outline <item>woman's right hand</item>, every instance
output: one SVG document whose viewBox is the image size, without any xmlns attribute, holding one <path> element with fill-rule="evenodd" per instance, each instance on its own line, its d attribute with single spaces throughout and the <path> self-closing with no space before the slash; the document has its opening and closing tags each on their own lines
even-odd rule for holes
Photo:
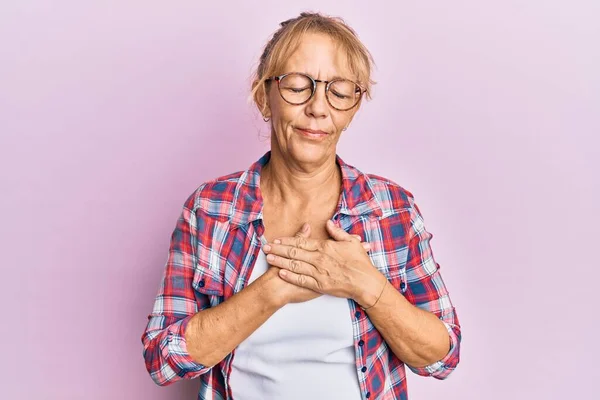
<svg viewBox="0 0 600 400">
<path fill-rule="evenodd" d="M 278 271 L 280 268 L 273 266 L 269 268 L 265 274 L 265 278 L 269 280 L 269 286 L 273 300 L 279 308 L 287 304 L 292 303 L 300 303 L 314 299 L 322 295 L 322 294 L 309 289 L 300 287 L 284 281 L 279 275 Z"/>
<path fill-rule="evenodd" d="M 280 308 L 287 304 L 292 303 L 300 303 L 314 299 L 322 295 L 321 293 L 289 283 L 282 279 L 279 275 L 280 267 L 270 266 L 264 275 L 264 278 L 268 280 L 269 288 L 274 298 L 273 299 Z M 298 232 L 293 236 L 309 238 L 310 236 L 310 224 L 304 224 Z M 364 243 L 363 246 L 366 250 L 370 249 L 368 243 Z"/>
</svg>

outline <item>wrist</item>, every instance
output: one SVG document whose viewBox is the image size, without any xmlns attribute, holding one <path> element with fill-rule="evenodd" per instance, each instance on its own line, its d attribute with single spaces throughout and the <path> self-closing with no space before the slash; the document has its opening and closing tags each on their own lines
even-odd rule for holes
<svg viewBox="0 0 600 400">
<path fill-rule="evenodd" d="M 382 274 L 378 272 L 378 276 L 369 279 L 367 283 L 363 286 L 363 290 L 360 291 L 360 295 L 355 300 L 363 309 L 367 309 L 372 307 L 378 302 L 382 295 L 383 291 L 387 285 L 388 281 L 386 277 Z"/>
<path fill-rule="evenodd" d="M 260 292 L 263 303 L 267 305 L 268 307 L 276 310 L 282 307 L 286 304 L 285 297 L 281 291 L 281 282 L 277 281 L 282 279 L 278 276 L 279 268 L 273 267 L 269 267 L 265 273 L 257 280 L 257 284 L 260 280 Z"/>
</svg>

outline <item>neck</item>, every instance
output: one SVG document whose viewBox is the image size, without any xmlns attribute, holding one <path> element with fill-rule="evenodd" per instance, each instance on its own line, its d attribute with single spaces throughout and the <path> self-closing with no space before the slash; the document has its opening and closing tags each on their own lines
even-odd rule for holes
<svg viewBox="0 0 600 400">
<path fill-rule="evenodd" d="M 309 204 L 337 201 L 341 188 L 341 173 L 335 161 L 335 154 L 330 158 L 319 164 L 312 163 L 308 164 L 284 160 L 280 153 L 272 150 L 270 160 L 263 168 L 261 172 L 261 191 L 266 199 L 273 204 L 286 204 L 286 207 L 301 208 Z"/>
</svg>

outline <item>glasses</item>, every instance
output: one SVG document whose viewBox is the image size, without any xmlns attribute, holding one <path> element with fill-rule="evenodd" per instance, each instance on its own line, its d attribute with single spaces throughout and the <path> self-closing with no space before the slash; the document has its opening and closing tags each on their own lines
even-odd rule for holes
<svg viewBox="0 0 600 400">
<path fill-rule="evenodd" d="M 362 95 L 367 90 L 351 80 L 339 78 L 330 81 L 318 80 L 304 73 L 294 72 L 272 77 L 265 80 L 266 82 L 274 80 L 278 82 L 278 89 L 283 100 L 292 105 L 301 105 L 307 103 L 314 95 L 318 82 L 326 83 L 325 90 L 326 98 L 329 105 L 333 108 L 339 111 L 348 111 L 358 104 Z"/>
</svg>

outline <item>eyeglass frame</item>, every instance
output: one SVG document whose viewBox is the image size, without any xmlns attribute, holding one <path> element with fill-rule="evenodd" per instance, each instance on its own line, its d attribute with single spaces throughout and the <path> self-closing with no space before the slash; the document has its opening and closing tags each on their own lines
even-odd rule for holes
<svg viewBox="0 0 600 400">
<path fill-rule="evenodd" d="M 329 81 L 316 79 L 307 74 L 299 72 L 289 72 L 284 74 L 270 77 L 265 79 L 265 83 L 274 80 L 278 83 L 278 91 L 282 99 L 290 105 L 303 105 L 310 101 L 314 96 L 317 90 L 317 83 L 321 82 L 326 84 L 325 89 L 325 97 L 329 105 L 334 109 L 340 111 L 349 111 L 358 105 L 362 98 L 363 94 L 367 92 L 367 90 L 357 83 L 351 80 L 344 78 L 337 78 Z M 312 82 L 312 89 L 311 94 L 308 99 L 301 103 L 293 103 L 285 99 L 281 92 L 280 85 L 280 81 L 287 76 L 294 74 L 301 75 L 309 78 Z M 328 96 L 330 85 L 337 81 L 344 81 L 344 80 L 352 83 L 359 89 L 360 93 L 358 99 L 354 105 L 347 109 L 341 109 L 334 106 L 331 103 Z"/>
</svg>

